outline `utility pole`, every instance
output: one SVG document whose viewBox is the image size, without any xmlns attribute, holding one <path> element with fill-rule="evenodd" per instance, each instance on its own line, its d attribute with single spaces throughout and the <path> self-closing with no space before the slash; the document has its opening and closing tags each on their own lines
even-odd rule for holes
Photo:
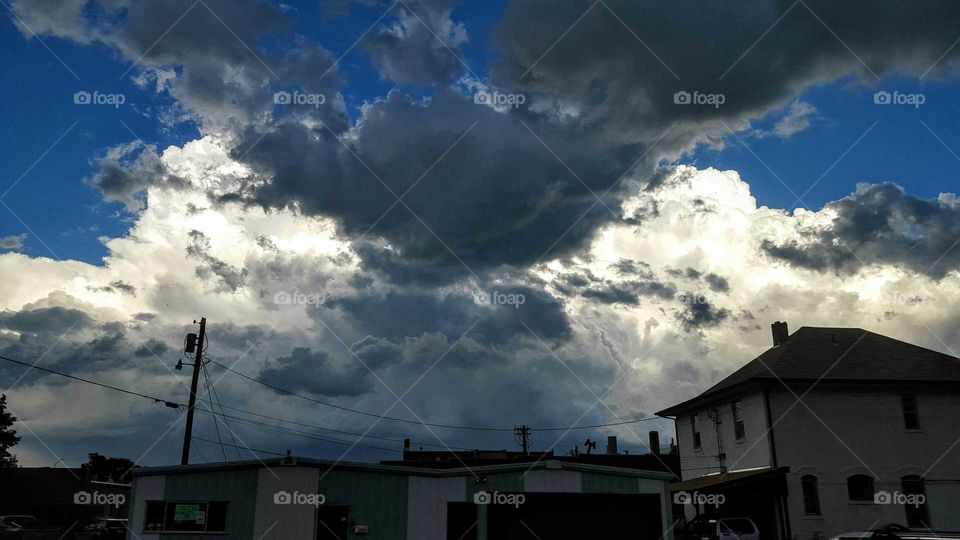
<svg viewBox="0 0 960 540">
<path fill-rule="evenodd" d="M 195 349 L 195 359 L 193 365 L 193 369 L 189 401 L 185 427 L 181 463 L 183 465 L 187 465 L 189 461 L 194 416 L 199 375 L 203 360 L 202 358 L 205 338 L 205 327 L 206 321 L 205 317 L 201 317 L 199 324 L 200 326 L 199 333 L 196 338 Z M 187 348 L 189 349 L 191 337 L 192 336 L 188 335 L 187 342 Z"/>
<path fill-rule="evenodd" d="M 522 425 L 514 428 L 514 433 L 519 439 L 524 455 L 529 455 L 529 446 L 530 428 L 526 425 Z"/>
</svg>

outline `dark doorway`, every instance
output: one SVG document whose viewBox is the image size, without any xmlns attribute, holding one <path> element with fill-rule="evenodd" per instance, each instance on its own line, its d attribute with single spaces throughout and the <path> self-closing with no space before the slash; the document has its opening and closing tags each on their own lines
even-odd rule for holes
<svg viewBox="0 0 960 540">
<path fill-rule="evenodd" d="M 500 540 L 558 540 L 572 538 L 632 538 L 640 540 L 659 540 L 663 533 L 661 519 L 660 496 L 652 494 L 623 495 L 613 494 L 577 494 L 527 493 L 525 503 L 517 507 L 503 504 L 492 504 L 488 506 L 488 538 Z"/>
<path fill-rule="evenodd" d="M 901 489 L 903 494 L 911 497 L 905 505 L 907 522 L 907 526 L 913 528 L 930 528 L 930 519 L 926 499 L 925 481 L 922 477 L 914 475 L 909 475 L 901 478 Z"/>
<path fill-rule="evenodd" d="M 470 502 L 449 502 L 447 508 L 447 540 L 476 540 L 478 534 L 477 511 L 477 504 Z"/>
<path fill-rule="evenodd" d="M 347 540 L 348 536 L 348 530 L 349 506 L 320 506 L 317 510 L 317 519 L 316 536 L 317 540 Z"/>
</svg>

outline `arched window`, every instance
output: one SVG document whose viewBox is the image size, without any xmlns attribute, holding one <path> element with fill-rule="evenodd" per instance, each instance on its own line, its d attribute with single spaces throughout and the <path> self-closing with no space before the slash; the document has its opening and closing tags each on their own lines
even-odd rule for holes
<svg viewBox="0 0 960 540">
<path fill-rule="evenodd" d="M 874 482 L 872 477 L 864 474 L 857 474 L 847 478 L 847 483 L 849 500 L 854 501 L 868 501 L 872 502 L 874 499 Z"/>
<path fill-rule="evenodd" d="M 806 475 L 801 478 L 802 491 L 805 515 L 821 515 L 818 487 L 818 478 L 812 475 Z"/>
<path fill-rule="evenodd" d="M 926 500 L 925 483 L 922 477 L 915 475 L 908 475 L 901 478 L 901 490 L 905 498 L 905 507 L 908 527 L 925 528 L 930 528 L 929 524 L 930 520 Z"/>
</svg>

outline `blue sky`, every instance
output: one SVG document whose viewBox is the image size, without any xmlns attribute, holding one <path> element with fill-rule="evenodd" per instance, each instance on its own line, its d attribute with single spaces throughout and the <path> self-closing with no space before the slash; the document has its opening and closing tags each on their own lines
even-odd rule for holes
<svg viewBox="0 0 960 540">
<path fill-rule="evenodd" d="M 5 124 L 0 143 L 0 165 L 7 188 L 28 171 L 4 200 L 34 232 L 26 241 L 26 253 L 96 262 L 106 253 L 98 238 L 122 235 L 129 225 L 120 203 L 107 203 L 83 181 L 95 171 L 91 160 L 112 146 L 134 140 L 133 134 L 162 149 L 169 145 L 180 145 L 199 136 L 195 125 L 186 122 L 165 128 L 158 119 L 159 111 L 173 102 L 167 95 L 140 88 L 131 81 L 136 71 L 120 77 L 132 64 L 103 45 L 82 46 L 60 38 L 26 39 L 7 15 L 1 21 L 0 62 L 4 83 L 0 88 Z M 918 197 L 931 198 L 942 192 L 957 192 L 960 162 L 954 154 L 960 146 L 960 134 L 953 128 L 960 117 L 957 81 L 925 83 L 913 79 L 893 78 L 868 86 L 849 79 L 810 90 L 800 98 L 817 108 L 809 128 L 789 138 L 741 136 L 752 152 L 731 136 L 722 151 L 703 146 L 683 162 L 739 171 L 762 205 L 788 209 L 818 178 L 822 178 L 802 200 L 814 210 L 851 192 L 858 182 L 896 182 Z M 349 17 L 325 18 L 312 2 L 290 3 L 296 32 L 319 40 L 339 56 L 383 13 L 381 6 L 354 6 Z M 488 76 L 488 62 L 497 56 L 488 37 L 507 2 L 503 0 L 480 5 L 460 3 L 452 17 L 464 23 L 470 34 L 470 43 L 463 47 L 463 57 L 478 76 Z M 339 69 L 349 78 L 344 95 L 350 116 L 355 119 L 360 105 L 398 87 L 414 96 L 429 95 L 432 89 L 400 86 L 380 78 L 366 55 L 355 49 L 346 55 Z M 116 108 L 105 106 L 82 107 L 72 104 L 73 93 L 82 89 L 124 93 L 127 102 Z M 872 99 L 877 89 L 924 94 L 927 101 L 918 108 L 903 106 L 876 107 Z M 23 224 L 10 217 L 0 221 L 0 237 L 28 232 Z M 50 148 L 46 157 L 35 163 Z"/>
</svg>

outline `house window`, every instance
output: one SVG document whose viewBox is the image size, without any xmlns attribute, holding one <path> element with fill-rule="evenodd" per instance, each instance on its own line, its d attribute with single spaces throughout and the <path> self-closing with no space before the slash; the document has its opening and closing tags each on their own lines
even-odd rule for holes
<svg viewBox="0 0 960 540">
<path fill-rule="evenodd" d="M 905 429 L 919 429 L 919 420 L 916 396 L 912 394 L 902 396 L 902 405 Z"/>
<path fill-rule="evenodd" d="M 734 432 L 736 440 L 741 440 L 745 439 L 745 428 L 741 410 L 740 401 L 736 401 L 732 403 L 732 412 L 733 416 Z"/>
<path fill-rule="evenodd" d="M 867 475 L 859 474 L 848 477 L 847 482 L 849 500 L 854 501 L 867 501 L 872 502 L 874 499 L 874 482 L 872 477 Z"/>
<path fill-rule="evenodd" d="M 226 532 L 226 502 L 200 501 L 147 501 L 146 506 L 144 525 L 144 532 L 164 532 L 168 531 L 187 532 Z"/>
<path fill-rule="evenodd" d="M 694 414 L 691 418 L 691 424 L 693 440 L 693 445 L 694 449 L 702 449 L 701 435 L 698 429 L 697 422 L 697 418 Z"/>
<path fill-rule="evenodd" d="M 821 515 L 818 488 L 818 478 L 812 475 L 806 475 L 801 478 L 802 493 L 803 497 L 804 509 L 806 515 Z"/>
<path fill-rule="evenodd" d="M 907 526 L 913 528 L 930 528 L 930 520 L 926 500 L 925 482 L 923 478 L 915 475 L 909 475 L 901 478 L 901 492 L 906 496 L 905 511 L 906 509 Z"/>
</svg>

